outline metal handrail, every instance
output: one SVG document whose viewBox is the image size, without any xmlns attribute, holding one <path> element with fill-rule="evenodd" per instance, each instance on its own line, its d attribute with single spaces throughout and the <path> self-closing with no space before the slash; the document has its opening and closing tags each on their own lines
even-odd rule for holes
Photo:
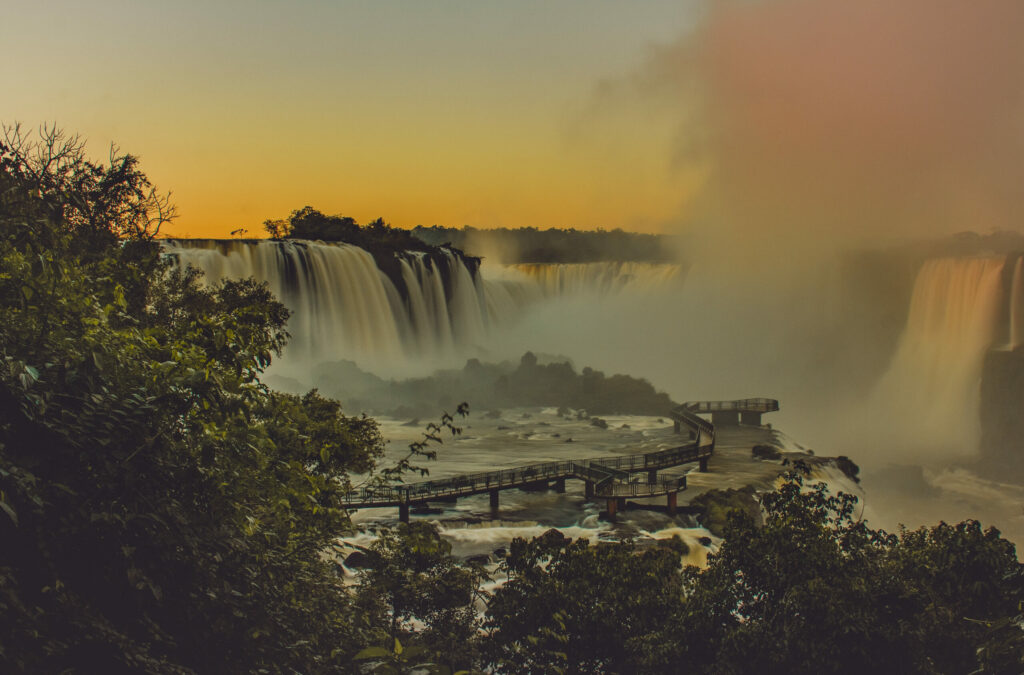
<svg viewBox="0 0 1024 675">
<path fill-rule="evenodd" d="M 375 506 L 390 506 L 477 494 L 496 489 L 503 489 L 568 478 L 583 480 L 594 483 L 596 496 L 611 497 L 663 494 L 685 487 L 685 479 L 665 479 L 653 483 L 631 482 L 627 480 L 631 472 L 653 471 L 703 459 L 711 455 L 714 449 L 715 429 L 712 423 L 694 414 L 685 404 L 672 410 L 669 415 L 693 431 L 694 438 L 690 443 L 646 454 L 547 462 L 489 472 L 456 475 L 450 478 L 398 485 L 363 488 L 346 494 L 341 500 L 343 505 L 353 508 Z"/>
<path fill-rule="evenodd" d="M 778 400 L 766 398 L 748 398 L 726 401 L 697 401 L 684 403 L 684 407 L 693 412 L 720 412 L 725 411 L 770 412 L 779 411 L 779 404 Z"/>
</svg>

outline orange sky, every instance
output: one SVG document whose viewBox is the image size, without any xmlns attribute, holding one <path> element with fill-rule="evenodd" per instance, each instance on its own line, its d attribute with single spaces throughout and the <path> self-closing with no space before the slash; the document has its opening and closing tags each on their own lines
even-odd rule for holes
<svg viewBox="0 0 1024 675">
<path fill-rule="evenodd" d="M 225 236 L 239 227 L 261 236 L 261 224 L 307 205 L 364 222 L 381 216 L 395 225 L 576 227 L 709 233 L 729 246 L 757 237 L 794 239 L 938 235 L 964 230 L 1020 229 L 1024 214 L 1024 3 L 1019 0 L 658 0 L 630 3 L 614 0 L 508 1 L 239 0 L 159 2 L 144 0 L 15 0 L 4 7 L 6 59 L 0 60 L 0 122 L 53 123 L 84 136 L 98 157 L 112 141 L 142 158 L 142 166 L 161 189 L 172 191 L 181 217 L 167 232 L 176 236 Z"/>
<path fill-rule="evenodd" d="M 149 3 L 150 2 L 19 2 L 4 9 L 5 22 L 20 29 L 5 35 L 6 51 L 27 57 L 0 63 L 0 120 L 35 126 L 47 120 L 88 138 L 90 152 L 101 157 L 110 141 L 141 157 L 143 167 L 159 187 L 172 192 L 181 217 L 167 232 L 179 236 L 224 236 L 237 227 L 261 234 L 261 223 L 306 205 L 366 222 L 379 216 L 396 225 L 563 226 L 658 230 L 675 217 L 692 189 L 693 176 L 669 170 L 668 150 L 674 130 L 671 117 L 630 112 L 593 115 L 594 93 L 601 79 L 619 77 L 640 66 L 654 45 L 676 37 L 692 12 L 684 3 L 663 1 L 638 4 L 598 1 L 495 3 L 463 2 L 432 3 L 300 2 Z"/>
</svg>

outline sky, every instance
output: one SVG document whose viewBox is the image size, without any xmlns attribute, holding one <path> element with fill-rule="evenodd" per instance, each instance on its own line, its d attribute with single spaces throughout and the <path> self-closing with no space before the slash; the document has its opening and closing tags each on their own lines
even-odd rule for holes
<svg viewBox="0 0 1024 675">
<path fill-rule="evenodd" d="M 263 220 L 282 217 L 306 205 L 366 222 L 379 216 L 396 225 L 622 227 L 656 232 L 677 213 L 686 193 L 687 175 L 667 169 L 672 124 L 640 113 L 614 114 L 581 140 L 602 81 L 626 76 L 693 22 L 694 3 L 657 0 L 634 3 L 600 0 L 534 1 L 293 1 L 151 2 L 147 0 L 75 2 L 15 2 L 3 9 L 5 52 L 21 56 L 0 61 L 0 120 L 34 126 L 51 121 L 88 139 L 90 153 L 101 158 L 112 142 L 142 159 L 142 167 L 160 189 L 171 191 L 181 216 L 168 231 L 179 236 L 223 236 L 240 227 L 259 235 Z"/>
<path fill-rule="evenodd" d="M 3 6 L 3 44 L 10 57 L 0 61 L 0 120 L 33 126 L 50 121 L 89 140 L 90 152 L 101 157 L 112 142 L 138 157 L 156 186 L 171 191 L 181 217 L 166 232 L 178 236 L 224 236 L 241 227 L 258 236 L 263 222 L 307 205 L 364 222 L 381 217 L 395 225 L 615 228 L 652 232 L 698 232 L 731 246 L 740 241 L 756 252 L 761 242 L 828 241 L 1021 228 L 1024 210 L 1024 3 L 1017 0 L 558 0 L 244 1 L 12 1 Z"/>
</svg>

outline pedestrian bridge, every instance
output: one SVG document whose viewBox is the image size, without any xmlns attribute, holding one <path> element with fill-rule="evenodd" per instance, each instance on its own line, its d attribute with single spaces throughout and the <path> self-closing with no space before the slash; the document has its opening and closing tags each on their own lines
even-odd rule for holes
<svg viewBox="0 0 1024 675">
<path fill-rule="evenodd" d="M 650 453 L 530 464 L 508 469 L 456 475 L 449 478 L 394 485 L 364 487 L 349 493 L 342 499 L 342 506 L 350 510 L 380 507 L 398 507 L 400 521 L 408 523 L 410 506 L 427 504 L 431 501 L 445 501 L 485 493 L 489 493 L 492 512 L 498 511 L 500 491 L 510 489 L 540 489 L 551 487 L 564 492 L 566 479 L 579 480 L 585 482 L 585 494 L 589 499 L 606 499 L 608 516 L 614 517 L 628 497 L 649 497 L 666 496 L 668 513 L 675 513 L 678 492 L 686 487 L 686 477 L 659 478 L 658 471 L 694 462 L 699 463 L 700 471 L 706 471 L 715 443 L 715 425 L 696 414 L 710 412 L 713 417 L 718 407 L 729 403 L 738 404 L 732 410 L 752 410 L 753 401 L 762 401 L 763 411 L 778 410 L 778 402 L 770 399 L 747 399 L 733 402 L 689 402 L 675 408 L 670 413 L 676 433 L 688 432 L 688 442 L 671 448 Z M 636 474 L 647 474 L 642 480 L 635 479 Z"/>
</svg>

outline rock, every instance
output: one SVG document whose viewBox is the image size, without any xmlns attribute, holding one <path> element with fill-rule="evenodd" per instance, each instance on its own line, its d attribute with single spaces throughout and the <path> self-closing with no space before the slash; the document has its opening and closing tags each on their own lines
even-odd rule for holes
<svg viewBox="0 0 1024 675">
<path fill-rule="evenodd" d="M 490 564 L 492 561 L 491 556 L 487 554 L 478 554 L 480 555 L 471 556 L 466 559 L 466 562 L 473 565 L 483 565 Z"/>
<path fill-rule="evenodd" d="M 365 552 L 357 550 L 347 556 L 345 560 L 345 566 L 351 569 L 365 569 L 369 567 L 369 558 Z"/>
<path fill-rule="evenodd" d="M 568 538 L 564 536 L 561 532 L 554 528 L 551 528 L 539 536 L 537 539 L 547 544 L 554 545 L 561 545 L 567 542 Z"/>
<path fill-rule="evenodd" d="M 507 556 L 507 550 L 504 548 L 498 548 L 493 551 L 493 556 L 497 558 L 503 558 Z"/>
<path fill-rule="evenodd" d="M 711 538 L 705 536 L 699 538 L 698 541 L 702 546 L 707 547 L 711 546 L 712 542 Z"/>
<path fill-rule="evenodd" d="M 608 429 L 608 423 L 603 418 L 595 417 L 590 419 L 591 425 L 592 425 L 601 429 Z"/>
<path fill-rule="evenodd" d="M 849 478 L 855 482 L 860 482 L 859 474 L 860 470 L 859 466 L 848 457 L 843 455 L 836 457 L 833 461 L 838 468 Z"/>
<path fill-rule="evenodd" d="M 777 460 L 781 458 L 781 452 L 775 447 L 770 445 L 760 444 L 753 446 L 751 453 L 754 458 L 764 460 Z"/>
</svg>

